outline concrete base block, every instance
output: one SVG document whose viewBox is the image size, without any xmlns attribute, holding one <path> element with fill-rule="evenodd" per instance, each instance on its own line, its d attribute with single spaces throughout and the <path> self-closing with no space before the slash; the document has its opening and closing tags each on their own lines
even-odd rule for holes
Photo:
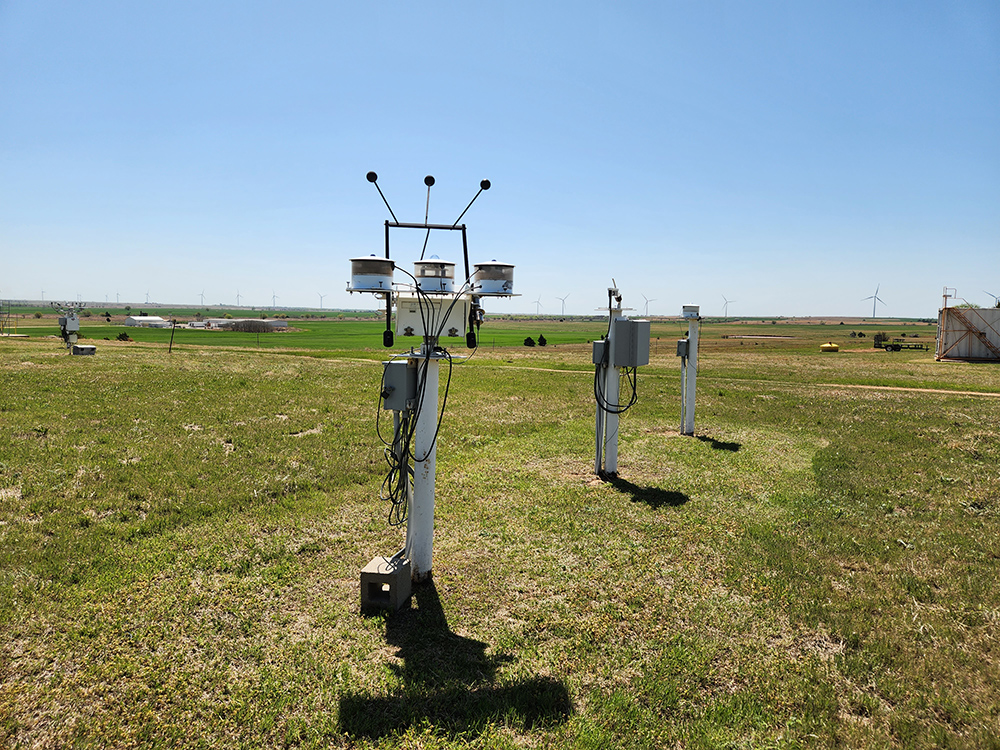
<svg viewBox="0 0 1000 750">
<path fill-rule="evenodd" d="M 96 346 L 92 345 L 80 345 L 74 344 L 72 347 L 72 355 L 96 355 Z"/>
<path fill-rule="evenodd" d="M 380 609 L 399 610 L 411 597 L 411 568 L 409 560 L 379 556 L 372 559 L 361 571 L 361 611 Z"/>
</svg>

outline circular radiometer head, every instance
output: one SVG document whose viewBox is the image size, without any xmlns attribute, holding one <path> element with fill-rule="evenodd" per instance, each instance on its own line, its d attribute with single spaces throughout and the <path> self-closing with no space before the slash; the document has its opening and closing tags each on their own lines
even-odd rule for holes
<svg viewBox="0 0 1000 750">
<path fill-rule="evenodd" d="M 485 179 L 481 181 L 480 186 L 482 190 L 486 190 L 490 189 L 491 185 L 490 181 Z"/>
<path fill-rule="evenodd" d="M 435 179 L 432 175 L 427 175 L 424 179 L 424 184 L 429 187 L 434 185 L 435 183 Z"/>
<path fill-rule="evenodd" d="M 376 172 L 372 171 L 369 171 L 366 176 L 367 180 L 370 182 L 375 183 L 377 180 L 377 176 Z"/>
</svg>

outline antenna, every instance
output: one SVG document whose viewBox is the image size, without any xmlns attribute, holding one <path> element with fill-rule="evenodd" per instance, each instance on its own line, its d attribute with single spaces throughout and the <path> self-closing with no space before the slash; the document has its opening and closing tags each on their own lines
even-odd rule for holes
<svg viewBox="0 0 1000 750">
<path fill-rule="evenodd" d="M 425 213 L 425 220 L 424 224 L 427 225 L 429 217 L 429 211 L 430 191 L 435 182 L 434 176 L 428 175 L 424 179 L 424 183 L 427 187 L 427 195 Z M 423 261 L 430 234 L 430 228 L 428 227 L 425 238 L 420 257 Z"/>
<path fill-rule="evenodd" d="M 878 284 L 874 294 L 868 297 L 862 299 L 861 301 L 873 300 L 873 309 L 872 318 L 876 317 L 876 307 L 878 303 L 886 304 L 882 299 L 878 297 L 878 292 L 880 288 L 880 284 Z"/>
<path fill-rule="evenodd" d="M 483 179 L 480 184 L 480 189 L 456 220 L 452 226 L 455 227 L 482 192 L 490 189 L 491 185 L 489 180 Z"/>
<path fill-rule="evenodd" d="M 394 221 L 399 223 L 387 200 L 381 190 L 377 183 L 378 178 L 377 173 L 373 171 L 369 171 L 366 176 L 366 179 L 373 184 L 374 184 Z"/>
<path fill-rule="evenodd" d="M 562 302 L 561 314 L 564 318 L 565 314 L 565 301 L 570 295 L 568 294 L 564 297 L 556 297 L 556 299 L 558 299 Z"/>
<path fill-rule="evenodd" d="M 655 298 L 651 299 L 646 297 L 645 295 L 641 295 L 645 301 L 644 317 L 648 317 L 648 309 L 649 303 L 656 300 Z"/>
</svg>

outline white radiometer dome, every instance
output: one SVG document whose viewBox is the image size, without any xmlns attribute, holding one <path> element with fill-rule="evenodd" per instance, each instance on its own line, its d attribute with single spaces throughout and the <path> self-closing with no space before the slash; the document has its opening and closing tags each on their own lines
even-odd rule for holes
<svg viewBox="0 0 1000 750">
<path fill-rule="evenodd" d="M 514 265 L 493 260 L 475 264 L 473 276 L 476 294 L 499 295 L 513 295 L 513 277 Z"/>
<path fill-rule="evenodd" d="M 454 262 L 439 259 L 435 257 L 430 259 L 414 261 L 414 275 L 417 281 L 417 286 L 422 290 L 428 292 L 450 292 L 454 291 L 455 267 Z"/>
<path fill-rule="evenodd" d="M 367 257 L 351 258 L 351 280 L 348 291 L 374 292 L 384 292 L 392 289 L 394 264 L 392 260 L 371 255 Z"/>
</svg>

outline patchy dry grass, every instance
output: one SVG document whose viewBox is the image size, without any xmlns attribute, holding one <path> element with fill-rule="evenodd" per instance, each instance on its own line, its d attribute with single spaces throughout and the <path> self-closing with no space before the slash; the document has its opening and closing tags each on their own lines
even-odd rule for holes
<svg viewBox="0 0 1000 750">
<path fill-rule="evenodd" d="M 588 345 L 484 350 L 456 369 L 439 445 L 434 584 L 417 588 L 411 608 L 384 619 L 358 616 L 358 571 L 371 556 L 396 550 L 401 540 L 377 498 L 384 465 L 374 427 L 378 364 L 283 354 L 102 345 L 96 358 L 69 358 L 42 341 L 0 342 L 0 377 L 4 390 L 0 482 L 0 735 L 9 747 L 117 746 L 510 747 L 998 747 L 1000 663 L 994 641 L 1000 625 L 1000 399 L 969 392 L 1000 393 L 1000 367 L 954 365 L 859 348 L 830 357 L 816 351 L 834 327 L 813 327 L 815 340 L 751 347 L 706 334 L 699 380 L 697 438 L 680 438 L 678 364 L 666 343 L 640 373 L 640 402 L 621 422 L 620 479 L 605 483 L 593 477 L 593 410 Z"/>
</svg>

